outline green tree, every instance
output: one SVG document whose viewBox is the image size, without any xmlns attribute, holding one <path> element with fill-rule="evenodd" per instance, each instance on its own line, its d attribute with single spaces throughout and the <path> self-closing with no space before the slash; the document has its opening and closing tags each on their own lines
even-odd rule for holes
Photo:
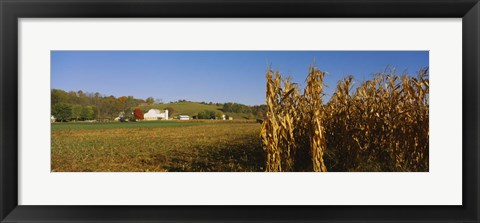
<svg viewBox="0 0 480 223">
<path fill-rule="evenodd" d="M 98 117 L 98 107 L 94 105 L 91 106 L 93 111 L 93 115 L 92 119 L 97 119 Z"/>
<path fill-rule="evenodd" d="M 206 119 L 207 117 L 207 113 L 206 115 L 205 111 L 200 111 L 202 112 L 198 112 L 197 117 L 199 119 Z"/>
<path fill-rule="evenodd" d="M 62 122 L 70 120 L 72 117 L 72 105 L 65 103 L 61 102 L 56 104 L 55 104 L 52 109 L 52 114 L 56 119 L 61 121 Z"/>
<path fill-rule="evenodd" d="M 58 89 L 52 89 L 51 92 L 51 103 L 52 107 L 58 103 L 62 102 L 66 103 L 67 99 L 67 93 L 65 91 Z"/>
<path fill-rule="evenodd" d="M 223 119 L 223 113 L 217 111 L 216 113 L 215 111 L 215 118 L 221 120 Z"/>
<path fill-rule="evenodd" d="M 82 109 L 81 114 L 81 118 L 84 120 L 91 120 L 95 119 L 95 113 L 92 107 L 93 106 L 84 106 Z"/>
<path fill-rule="evenodd" d="M 223 112 L 227 112 L 242 113 L 247 113 L 251 112 L 251 111 L 250 107 L 247 106 L 242 104 L 234 103 L 228 102 L 230 103 L 225 103 L 222 108 Z"/>
<path fill-rule="evenodd" d="M 151 105 L 155 103 L 155 99 L 153 97 L 149 97 L 146 99 L 146 103 L 149 105 Z"/>
<path fill-rule="evenodd" d="M 134 119 L 133 112 L 133 111 L 130 107 L 126 109 L 125 108 L 125 113 L 124 113 L 125 115 L 124 116 L 130 120 Z"/>
<path fill-rule="evenodd" d="M 72 119 L 79 120 L 81 119 L 82 113 L 82 109 L 83 109 L 81 105 L 72 105 Z"/>
<path fill-rule="evenodd" d="M 204 111 L 198 113 L 198 119 L 214 119 L 219 118 L 221 119 L 222 114 L 219 112 L 212 111 L 208 110 L 204 110 Z"/>
<path fill-rule="evenodd" d="M 134 106 L 136 106 L 135 99 L 133 96 L 128 96 L 127 99 L 127 107 L 130 108 Z"/>
</svg>

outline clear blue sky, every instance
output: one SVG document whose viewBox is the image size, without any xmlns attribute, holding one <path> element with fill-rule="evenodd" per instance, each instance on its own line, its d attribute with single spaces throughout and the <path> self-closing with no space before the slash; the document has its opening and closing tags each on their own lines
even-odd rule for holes
<svg viewBox="0 0 480 223">
<path fill-rule="evenodd" d="M 329 99 L 340 79 L 349 75 L 353 75 L 356 83 L 372 78 L 371 73 L 384 71 L 387 66 L 396 67 L 399 74 L 406 70 L 411 75 L 415 75 L 418 70 L 429 65 L 429 51 L 424 51 L 51 51 L 51 87 L 68 91 L 98 92 L 103 95 L 128 96 L 145 99 L 149 97 L 159 98 L 166 102 L 184 99 L 192 101 L 219 102 L 236 102 L 250 105 L 265 104 L 265 73 L 269 64 L 275 70 L 279 70 L 284 76 L 291 75 L 293 80 L 303 88 L 309 65 L 313 63 L 322 70 L 330 73 L 324 78 L 328 87 L 325 91 L 327 100 Z"/>
</svg>

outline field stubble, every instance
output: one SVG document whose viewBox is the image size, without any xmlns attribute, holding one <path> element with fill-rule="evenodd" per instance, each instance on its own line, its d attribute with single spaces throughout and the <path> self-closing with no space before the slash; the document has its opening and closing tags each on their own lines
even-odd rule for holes
<svg viewBox="0 0 480 223">
<path fill-rule="evenodd" d="M 259 136 L 260 125 L 255 123 L 217 123 L 212 124 L 185 126 L 174 128 L 109 128 L 62 130 L 52 130 L 52 163 L 51 168 L 53 172 L 135 172 L 150 171 L 154 172 L 171 171 L 204 172 L 264 171 L 264 154 Z"/>
</svg>

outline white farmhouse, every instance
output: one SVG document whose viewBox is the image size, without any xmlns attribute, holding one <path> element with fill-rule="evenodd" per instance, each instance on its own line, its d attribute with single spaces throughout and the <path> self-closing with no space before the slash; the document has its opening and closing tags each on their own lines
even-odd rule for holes
<svg viewBox="0 0 480 223">
<path fill-rule="evenodd" d="M 144 115 L 144 120 L 154 120 L 163 119 L 168 120 L 168 110 L 164 110 L 164 112 L 162 112 L 158 109 L 151 109 L 146 113 Z"/>
<path fill-rule="evenodd" d="M 187 115 L 180 115 L 178 116 L 179 120 L 188 120 L 191 118 Z"/>
<path fill-rule="evenodd" d="M 52 124 L 53 123 L 56 121 L 56 118 L 52 115 L 50 119 Z"/>
</svg>

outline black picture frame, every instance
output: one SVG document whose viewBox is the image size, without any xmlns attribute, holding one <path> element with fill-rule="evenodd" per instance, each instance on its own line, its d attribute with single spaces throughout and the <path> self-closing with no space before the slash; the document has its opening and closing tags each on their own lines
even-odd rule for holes
<svg viewBox="0 0 480 223">
<path fill-rule="evenodd" d="M 0 81 L 1 85 L 0 94 L 1 101 L 0 124 L 0 216 L 1 222 L 185 222 L 189 221 L 204 222 L 388 222 L 479 222 L 479 140 L 479 104 L 480 44 L 480 5 L 478 0 L 300 0 L 144 0 L 95 1 L 91 0 L 0 0 L 0 31 L 1 41 L 0 64 L 1 70 Z M 73 18 L 75 17 L 91 18 L 172 17 L 209 17 L 214 18 L 243 17 L 274 18 L 281 17 L 292 18 L 296 17 L 377 18 L 462 18 L 463 70 L 462 78 L 463 148 L 463 205 L 459 206 L 30 206 L 18 205 L 18 130 L 18 92 L 18 18 Z"/>
</svg>

